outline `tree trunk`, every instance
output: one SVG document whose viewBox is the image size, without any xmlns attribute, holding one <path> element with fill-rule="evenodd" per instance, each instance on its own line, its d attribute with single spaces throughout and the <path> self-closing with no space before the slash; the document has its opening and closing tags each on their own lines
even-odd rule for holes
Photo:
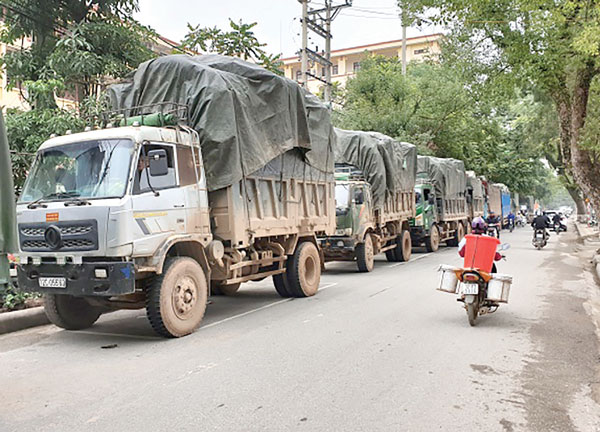
<svg viewBox="0 0 600 432">
<path fill-rule="evenodd" d="M 600 214 L 600 177 L 595 156 L 592 151 L 583 149 L 580 145 L 580 136 L 585 123 L 587 112 L 587 106 L 591 81 L 594 75 L 591 68 L 587 68 L 579 71 L 575 74 L 570 114 L 571 125 L 570 138 L 568 145 L 572 168 L 572 173 L 576 181 L 581 188 L 584 194 L 590 201 L 597 214 Z"/>
<path fill-rule="evenodd" d="M 571 186 L 566 186 L 565 188 L 575 203 L 576 207 L 577 220 L 581 222 L 585 222 L 586 213 L 587 211 L 584 199 L 582 197 L 579 188 Z"/>
</svg>

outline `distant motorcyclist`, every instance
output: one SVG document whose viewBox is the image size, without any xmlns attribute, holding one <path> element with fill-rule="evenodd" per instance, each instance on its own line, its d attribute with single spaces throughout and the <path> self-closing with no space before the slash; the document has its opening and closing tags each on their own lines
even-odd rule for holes
<svg viewBox="0 0 600 432">
<path fill-rule="evenodd" d="M 563 226 L 562 223 L 562 215 L 559 213 L 555 213 L 552 219 L 552 222 L 555 230 L 557 234 L 560 232 Z"/>
<path fill-rule="evenodd" d="M 515 225 L 515 215 L 512 211 L 508 214 L 507 218 L 508 220 L 508 224 L 511 231 L 514 229 Z"/>
<path fill-rule="evenodd" d="M 533 220 L 531 225 L 534 229 L 534 239 L 536 231 L 542 231 L 543 233 L 544 240 L 547 240 L 548 234 L 546 230 L 551 224 L 549 217 L 545 214 L 539 213 Z"/>
<path fill-rule="evenodd" d="M 500 239 L 500 218 L 492 211 L 490 211 L 486 220 L 484 221 L 487 223 L 488 227 L 494 229 L 496 232 L 496 237 Z"/>
<path fill-rule="evenodd" d="M 472 229 L 471 233 L 475 235 L 487 235 L 488 226 L 485 220 L 481 217 L 476 217 L 472 222 Z M 464 258 L 466 250 L 466 238 L 463 238 L 458 246 L 458 252 L 461 257 Z M 493 260 L 498 261 L 502 259 L 502 255 L 497 251 Z M 497 271 L 495 263 L 494 262 L 491 273 L 496 273 Z"/>
</svg>

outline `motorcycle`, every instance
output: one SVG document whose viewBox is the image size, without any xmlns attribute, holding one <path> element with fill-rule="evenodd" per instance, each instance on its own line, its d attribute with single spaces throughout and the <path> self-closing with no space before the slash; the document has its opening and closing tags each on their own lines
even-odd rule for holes
<svg viewBox="0 0 600 432">
<path fill-rule="evenodd" d="M 536 229 L 534 233 L 534 236 L 532 242 L 533 246 L 538 250 L 540 250 L 547 245 L 547 241 L 549 236 L 550 235 L 546 233 L 544 229 Z"/>
<path fill-rule="evenodd" d="M 512 276 L 506 275 L 491 273 L 497 243 L 492 243 L 491 246 L 474 246 L 473 252 L 488 256 L 475 258 L 471 262 L 468 249 L 465 258 L 465 263 L 471 263 L 462 268 L 456 268 L 444 265 L 439 268 L 442 273 L 438 290 L 459 295 L 457 300 L 464 304 L 470 326 L 475 326 L 478 316 L 489 314 L 496 312 L 502 303 L 507 303 L 512 283 Z M 502 251 L 509 249 L 511 245 L 503 244 L 498 249 Z M 481 268 L 490 269 L 490 271 L 485 271 Z"/>
<path fill-rule="evenodd" d="M 495 223 L 493 223 L 488 225 L 488 233 L 487 231 L 488 236 L 497 238 L 498 240 L 500 237 L 500 228 L 499 224 Z"/>
<path fill-rule="evenodd" d="M 509 228 L 509 232 L 511 232 L 512 233 L 514 229 L 515 225 L 514 220 L 509 220 L 508 222 Z"/>
</svg>

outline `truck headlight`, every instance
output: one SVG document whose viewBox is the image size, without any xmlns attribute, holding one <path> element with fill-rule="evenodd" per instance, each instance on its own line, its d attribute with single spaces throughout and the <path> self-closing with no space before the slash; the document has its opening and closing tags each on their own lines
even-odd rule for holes
<svg viewBox="0 0 600 432">
<path fill-rule="evenodd" d="M 95 268 L 94 272 L 97 279 L 105 279 L 108 277 L 107 270 L 103 268 Z"/>
<path fill-rule="evenodd" d="M 17 272 L 17 268 L 15 267 L 11 267 L 9 270 L 9 276 L 12 278 L 16 278 L 18 276 Z"/>
</svg>

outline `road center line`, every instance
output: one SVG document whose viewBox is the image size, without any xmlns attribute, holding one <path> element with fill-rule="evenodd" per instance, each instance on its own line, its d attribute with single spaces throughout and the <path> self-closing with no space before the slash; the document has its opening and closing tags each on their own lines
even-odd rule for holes
<svg viewBox="0 0 600 432">
<path fill-rule="evenodd" d="M 417 257 L 406 262 L 397 263 L 390 266 L 389 267 L 391 268 L 396 267 L 402 265 L 409 264 L 412 262 L 414 262 L 427 257 L 431 255 L 433 253 L 425 253 L 427 254 L 420 255 Z"/>
<path fill-rule="evenodd" d="M 286 299 L 280 300 L 242 313 L 228 317 L 223 319 L 206 325 L 199 328 L 199 330 L 205 329 L 219 325 L 229 321 L 243 317 L 254 313 L 259 311 L 264 310 L 283 303 L 288 302 L 295 298 L 288 298 Z M 319 288 L 319 291 L 322 291 L 337 285 L 337 283 L 331 283 Z"/>
</svg>

